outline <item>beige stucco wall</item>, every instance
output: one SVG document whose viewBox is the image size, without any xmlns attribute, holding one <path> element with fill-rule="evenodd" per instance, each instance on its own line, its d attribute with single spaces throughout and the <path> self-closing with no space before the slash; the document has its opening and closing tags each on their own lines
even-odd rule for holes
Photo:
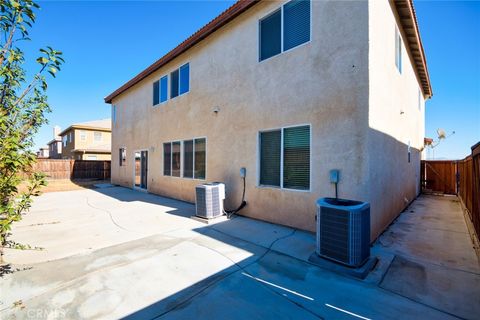
<svg viewBox="0 0 480 320">
<path fill-rule="evenodd" d="M 62 148 L 62 159 L 82 159 L 86 160 L 87 157 L 77 152 L 73 153 L 72 154 L 72 150 L 79 149 L 87 149 L 99 147 L 103 147 L 111 143 L 111 132 L 109 131 L 97 129 L 92 130 L 88 129 L 84 129 L 72 128 L 64 133 L 61 137 L 68 136 L 67 145 Z M 89 153 L 97 155 L 97 160 L 110 160 L 111 155 L 100 153 Z M 99 141 L 94 141 L 94 132 L 102 132 L 102 139 Z M 81 139 L 81 131 L 85 131 L 86 135 L 85 141 Z M 71 136 L 73 140 L 70 140 L 70 133 Z M 62 147 L 63 145 L 63 139 L 62 141 Z"/>
<path fill-rule="evenodd" d="M 195 186 L 203 181 L 163 176 L 163 142 L 207 136 L 207 181 L 222 181 L 226 183 L 227 193 L 226 208 L 233 208 L 239 204 L 242 190 L 239 169 L 245 166 L 247 170 L 246 208 L 240 214 L 312 231 L 315 230 L 315 202 L 319 197 L 334 196 L 334 189 L 329 180 L 329 169 L 341 169 L 340 197 L 368 200 L 368 160 L 367 156 L 368 108 L 368 7 L 366 2 L 312 1 L 312 42 L 258 63 L 258 20 L 280 6 L 282 2 L 263 2 L 257 5 L 190 50 L 137 85 L 114 99 L 113 104 L 117 106 L 117 121 L 112 126 L 112 183 L 133 187 L 133 155 L 135 150 L 149 149 L 148 191 L 159 194 L 193 202 Z M 259 130 L 311 123 L 312 137 L 311 191 L 306 192 L 257 187 L 258 134 Z M 190 92 L 157 107 L 152 107 L 152 83 L 186 62 L 190 62 Z M 121 146 L 127 148 L 127 160 L 125 166 L 118 166 L 118 150 Z M 219 107 L 218 115 L 213 112 L 215 107 Z"/>
<path fill-rule="evenodd" d="M 370 81 L 369 94 L 369 115 L 368 120 L 369 126 L 368 145 L 370 181 L 369 185 L 371 208 L 372 212 L 381 212 L 382 214 L 372 216 L 373 238 L 391 222 L 419 193 L 420 165 L 420 151 L 423 147 L 425 112 L 425 106 L 423 94 L 421 98 L 420 109 L 418 101 L 420 87 L 406 47 L 406 40 L 405 33 L 401 33 L 403 42 L 402 57 L 402 73 L 398 71 L 395 64 L 395 28 L 400 25 L 393 6 L 387 1 L 369 1 L 369 77 Z M 408 146 L 409 142 L 411 147 L 411 162 L 408 163 Z"/>
</svg>

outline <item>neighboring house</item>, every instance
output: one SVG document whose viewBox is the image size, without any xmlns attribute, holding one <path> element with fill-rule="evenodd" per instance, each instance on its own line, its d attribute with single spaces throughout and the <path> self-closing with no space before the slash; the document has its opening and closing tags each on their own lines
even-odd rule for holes
<svg viewBox="0 0 480 320">
<path fill-rule="evenodd" d="M 102 120 L 98 120 L 73 124 L 59 134 L 61 138 L 62 148 L 62 153 L 61 157 L 64 159 L 91 160 L 111 160 L 111 119 L 104 119 Z"/>
<path fill-rule="evenodd" d="M 412 1 L 294 1 L 240 1 L 234 5 L 142 72 L 104 99 L 112 106 L 113 138 L 112 183 L 145 189 L 150 192 L 191 202 L 195 202 L 195 185 L 206 182 L 224 181 L 227 189 L 226 207 L 233 208 L 239 204 L 243 186 L 239 174 L 240 168 L 246 167 L 246 207 L 241 211 L 242 215 L 311 231 L 315 230 L 316 199 L 334 195 L 334 188 L 329 179 L 330 169 L 340 169 L 339 197 L 371 202 L 372 240 L 376 238 L 420 192 L 420 152 L 423 148 L 424 126 L 424 101 L 432 95 L 429 77 Z"/>
<path fill-rule="evenodd" d="M 49 142 L 47 143 L 49 150 L 49 158 L 52 159 L 61 159 L 62 157 L 62 144 L 61 137 L 59 136 L 61 129 L 59 126 L 54 126 L 53 131 L 53 139 Z"/>
<path fill-rule="evenodd" d="M 37 158 L 49 158 L 49 146 L 43 146 L 45 147 L 40 147 L 36 154 L 37 154 Z"/>
</svg>

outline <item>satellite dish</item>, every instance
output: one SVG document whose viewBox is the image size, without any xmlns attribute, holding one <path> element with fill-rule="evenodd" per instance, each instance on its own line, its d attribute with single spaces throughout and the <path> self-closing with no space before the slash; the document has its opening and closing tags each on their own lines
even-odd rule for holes
<svg viewBox="0 0 480 320">
<path fill-rule="evenodd" d="M 446 133 L 444 129 L 440 128 L 438 130 L 437 128 L 438 139 L 445 139 L 446 137 Z"/>
</svg>

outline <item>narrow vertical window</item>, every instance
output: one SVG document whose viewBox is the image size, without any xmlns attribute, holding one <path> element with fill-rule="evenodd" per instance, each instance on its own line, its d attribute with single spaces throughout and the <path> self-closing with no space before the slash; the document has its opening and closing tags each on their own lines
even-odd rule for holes
<svg viewBox="0 0 480 320">
<path fill-rule="evenodd" d="M 171 83 L 170 98 L 174 98 L 178 96 L 179 94 L 179 70 L 177 69 L 170 74 Z"/>
<path fill-rule="evenodd" d="M 153 106 L 157 105 L 159 102 L 159 81 L 157 81 L 153 83 Z"/>
<path fill-rule="evenodd" d="M 260 27 L 260 61 L 267 59 L 273 56 L 278 54 L 282 51 L 281 46 L 281 11 L 280 9 L 263 19 L 259 21 Z"/>
<path fill-rule="evenodd" d="M 102 133 L 97 131 L 95 131 L 94 134 L 94 141 L 98 142 L 101 141 L 102 141 Z"/>
<path fill-rule="evenodd" d="M 281 130 L 274 130 L 276 131 L 260 132 L 260 184 L 267 186 L 280 186 L 281 154 Z"/>
<path fill-rule="evenodd" d="M 284 15 L 283 24 L 283 50 L 285 51 L 307 42 L 310 41 L 310 0 L 294 0 L 285 4 L 283 8 Z"/>
<path fill-rule="evenodd" d="M 116 105 L 112 105 L 112 120 L 113 124 L 116 124 Z"/>
<path fill-rule="evenodd" d="M 183 177 L 186 178 L 193 178 L 194 156 L 194 150 L 193 140 L 187 140 L 183 142 L 184 149 L 184 153 L 183 160 L 184 158 L 183 167 Z"/>
<path fill-rule="evenodd" d="M 396 66 L 399 72 L 402 73 L 402 41 L 400 33 L 398 29 L 396 27 L 395 32 L 395 60 Z"/>
<path fill-rule="evenodd" d="M 189 65 L 188 63 L 180 67 L 180 88 L 179 93 L 181 94 L 185 93 L 189 91 Z"/>
<path fill-rule="evenodd" d="M 87 132 L 84 130 L 80 130 L 80 140 L 82 141 L 86 141 L 87 137 Z"/>
<path fill-rule="evenodd" d="M 172 176 L 180 177 L 181 167 L 181 143 L 179 142 L 172 142 Z"/>
<path fill-rule="evenodd" d="M 163 144 L 164 152 L 164 170 L 163 174 L 167 176 L 170 176 L 171 174 L 171 166 L 172 162 L 171 153 L 171 143 L 165 143 Z"/>
<path fill-rule="evenodd" d="M 301 126 L 299 127 L 285 128 L 283 134 L 283 188 L 306 190 L 310 189 L 310 126 Z"/>
<path fill-rule="evenodd" d="M 206 139 L 204 138 L 198 138 L 200 139 L 195 139 L 194 146 L 194 157 L 195 161 L 194 166 L 194 178 L 197 179 L 205 179 L 206 173 Z"/>
<path fill-rule="evenodd" d="M 168 76 L 165 76 L 160 79 L 160 103 L 167 101 L 168 97 Z"/>
</svg>

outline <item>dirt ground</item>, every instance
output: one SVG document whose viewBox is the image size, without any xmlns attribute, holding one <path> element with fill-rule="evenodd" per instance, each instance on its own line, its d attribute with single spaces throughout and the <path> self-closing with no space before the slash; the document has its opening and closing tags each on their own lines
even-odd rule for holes
<svg viewBox="0 0 480 320">
<path fill-rule="evenodd" d="M 45 193 L 61 191 L 69 191 L 85 189 L 92 189 L 94 184 L 99 184 L 110 183 L 110 180 L 87 179 L 83 180 L 56 179 L 58 180 L 48 180 L 48 183 L 46 187 L 42 188 L 42 193 Z"/>
</svg>

